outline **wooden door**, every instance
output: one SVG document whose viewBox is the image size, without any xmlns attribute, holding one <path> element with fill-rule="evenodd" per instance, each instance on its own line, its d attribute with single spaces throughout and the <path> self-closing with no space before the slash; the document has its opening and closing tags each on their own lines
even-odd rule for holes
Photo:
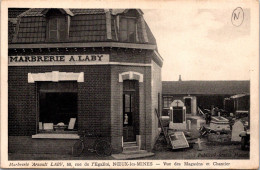
<svg viewBox="0 0 260 170">
<path fill-rule="evenodd" d="M 138 135 L 139 131 L 139 96 L 138 83 L 137 81 L 129 80 L 128 81 L 124 81 L 123 101 L 123 136 L 124 142 L 136 141 L 136 135 Z"/>
<path fill-rule="evenodd" d="M 191 98 L 185 98 L 185 102 L 186 110 L 187 114 L 191 114 Z"/>
</svg>

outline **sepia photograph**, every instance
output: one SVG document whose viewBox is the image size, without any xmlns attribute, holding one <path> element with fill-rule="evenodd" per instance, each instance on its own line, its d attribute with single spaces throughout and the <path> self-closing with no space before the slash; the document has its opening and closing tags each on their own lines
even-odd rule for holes
<svg viewBox="0 0 260 170">
<path fill-rule="evenodd" d="M 152 168 L 219 168 L 230 168 L 237 164 L 231 161 L 255 161 L 251 166 L 259 166 L 258 155 L 258 117 L 259 111 L 258 76 L 258 39 L 254 35 L 259 35 L 258 22 L 254 19 L 259 9 L 252 8 L 252 4 L 257 5 L 259 3 L 252 0 L 238 3 L 230 2 L 224 7 L 220 6 L 225 4 L 223 0 L 217 7 L 214 2 L 207 4 L 202 1 L 171 2 L 169 7 L 145 7 L 139 6 L 116 8 L 109 5 L 104 8 L 94 4 L 90 7 L 86 4 L 78 6 L 63 8 L 64 5 L 43 6 L 39 5 L 5 5 L 7 29 L 6 40 L 6 55 L 4 62 L 6 74 L 6 99 L 1 93 L 1 100 L 5 99 L 6 113 L 1 112 L 1 123 L 6 121 L 0 129 L 7 135 L 1 135 L 1 147 L 5 139 L 7 152 L 0 156 L 6 155 L 6 167 L 13 168 L 133 168 L 141 167 Z"/>
</svg>

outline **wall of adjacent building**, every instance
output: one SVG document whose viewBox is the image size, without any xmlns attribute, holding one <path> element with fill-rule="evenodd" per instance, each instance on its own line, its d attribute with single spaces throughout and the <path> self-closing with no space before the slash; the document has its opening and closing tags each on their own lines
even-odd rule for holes
<svg viewBox="0 0 260 170">
<path fill-rule="evenodd" d="M 151 109 L 152 129 L 152 134 L 151 147 L 153 147 L 159 134 L 158 127 L 158 119 L 157 114 L 155 111 L 156 108 L 159 115 L 161 115 L 162 107 L 161 95 L 162 91 L 161 74 L 161 68 L 158 64 L 153 61 L 152 62 L 152 77 L 151 81 L 152 85 L 152 102 Z"/>
</svg>

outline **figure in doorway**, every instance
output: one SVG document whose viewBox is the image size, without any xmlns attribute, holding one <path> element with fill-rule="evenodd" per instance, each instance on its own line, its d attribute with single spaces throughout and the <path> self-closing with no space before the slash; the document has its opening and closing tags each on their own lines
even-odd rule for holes
<svg viewBox="0 0 260 170">
<path fill-rule="evenodd" d="M 124 125 L 127 126 L 128 124 L 128 115 L 126 113 L 124 116 Z"/>
</svg>

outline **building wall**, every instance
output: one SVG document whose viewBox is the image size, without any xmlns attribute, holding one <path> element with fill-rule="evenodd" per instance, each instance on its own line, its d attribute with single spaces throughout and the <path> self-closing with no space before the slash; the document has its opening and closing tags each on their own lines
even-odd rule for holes
<svg viewBox="0 0 260 170">
<path fill-rule="evenodd" d="M 36 141 L 40 141 L 39 149 L 36 151 L 47 153 L 52 152 L 46 148 L 46 150 L 40 148 L 45 146 L 43 140 L 51 146 L 60 145 L 64 141 L 68 141 L 68 146 L 74 140 L 57 140 L 56 144 L 52 143 L 56 140 L 38 139 L 32 139 L 31 136 L 37 133 L 37 112 L 36 83 L 28 83 L 28 73 L 40 73 L 56 71 L 63 72 L 84 72 L 84 82 L 77 83 L 78 89 L 78 130 L 87 130 L 92 125 L 98 133 L 110 140 L 115 153 L 122 151 L 122 141 L 123 131 L 122 126 L 123 122 L 122 109 L 123 101 L 122 97 L 123 85 L 119 81 L 119 74 L 125 72 L 131 71 L 143 74 L 144 81 L 139 83 L 139 89 L 140 102 L 139 107 L 140 117 L 140 127 L 141 149 L 151 150 L 158 135 L 158 120 L 154 108 L 160 111 L 163 109 L 158 109 L 158 94 L 162 92 L 161 77 L 161 68 L 157 63 L 152 60 L 151 52 L 146 50 L 138 51 L 118 49 L 97 49 L 93 51 L 86 50 L 88 54 L 110 54 L 110 62 L 114 62 L 114 65 L 79 65 L 75 66 L 71 65 L 63 66 L 9 66 L 8 71 L 8 99 L 9 147 L 10 151 L 30 151 L 30 147 L 36 145 Z M 78 48 L 77 52 L 70 49 L 67 51 L 60 49 L 58 53 L 56 50 L 47 51 L 43 48 L 41 53 L 32 53 L 28 50 L 20 54 L 13 54 L 10 50 L 9 55 L 82 55 L 87 53 Z M 19 150 L 20 140 L 19 136 L 27 141 L 22 143 L 23 147 Z M 133 66 L 127 65 L 119 65 L 122 63 L 133 63 Z M 64 153 L 70 153 L 65 148 Z"/>
<path fill-rule="evenodd" d="M 11 136 L 27 136 L 32 135 L 36 133 L 36 96 L 36 88 L 35 84 L 28 84 L 28 72 L 33 71 L 33 68 L 25 67 L 9 67 L 8 70 L 8 134 Z"/>
<path fill-rule="evenodd" d="M 152 62 L 152 104 L 151 108 L 152 112 L 151 111 L 152 125 L 152 136 L 151 147 L 153 147 L 159 134 L 158 127 L 158 117 L 156 112 L 155 111 L 156 108 L 159 115 L 161 115 L 161 105 L 162 107 L 161 100 L 162 87 L 161 78 L 161 67 L 157 65 L 153 60 Z"/>
<path fill-rule="evenodd" d="M 200 109 L 211 109 L 211 106 L 217 107 L 221 109 L 224 109 L 224 98 L 229 97 L 229 95 L 205 95 L 199 94 L 201 95 L 190 95 L 196 100 L 192 100 L 192 105 L 196 107 L 192 107 L 192 115 L 195 115 L 196 111 L 197 113 L 197 108 L 200 107 Z M 173 95 L 175 94 L 169 95 L 167 94 L 166 96 L 164 93 L 163 97 L 170 96 L 174 99 L 172 100 L 177 100 L 177 99 L 182 101 L 185 103 L 184 97 L 189 97 L 186 95 Z M 167 113 L 169 108 L 164 108 L 163 111 L 163 115 L 167 116 Z"/>
<path fill-rule="evenodd" d="M 250 109 L 250 96 L 248 95 L 249 96 L 244 96 L 237 99 L 235 99 L 236 105 L 236 110 L 245 110 L 249 111 Z"/>
<path fill-rule="evenodd" d="M 72 147 L 77 140 L 73 140 L 55 139 L 32 139 L 31 136 L 9 136 L 8 139 L 8 152 L 10 153 L 14 153 L 33 154 L 43 153 L 50 154 L 71 154 L 72 152 Z"/>
<path fill-rule="evenodd" d="M 120 62 L 133 63 L 137 63 L 142 64 L 140 63 L 146 64 L 151 63 L 151 57 L 149 56 L 150 52 L 144 50 L 142 51 L 134 51 L 130 49 L 127 50 L 121 49 L 117 50 L 112 50 L 110 54 L 110 62 Z"/>
<path fill-rule="evenodd" d="M 41 140 L 42 139 L 30 139 L 33 141 L 20 143 L 16 138 L 11 138 L 14 136 L 28 136 L 29 138 L 36 133 L 37 125 L 37 111 L 36 106 L 37 102 L 36 97 L 36 83 L 28 83 L 28 72 L 39 73 L 55 71 L 66 72 L 84 72 L 84 82 L 78 84 L 78 130 L 88 130 L 92 125 L 98 133 L 110 140 L 111 127 L 110 106 L 111 92 L 110 79 L 111 81 L 110 66 L 94 66 L 42 66 L 32 67 L 34 66 L 26 67 L 9 67 L 8 70 L 8 121 L 9 126 L 8 132 L 9 136 L 9 148 L 16 148 L 15 146 L 19 145 L 22 150 L 26 148 L 30 150 L 33 142 Z M 46 147 L 46 150 L 38 150 L 45 153 L 49 152 Z M 53 140 L 47 140 L 49 143 Z M 69 139 L 64 141 L 70 141 Z"/>
<path fill-rule="evenodd" d="M 150 138 L 151 134 L 148 127 L 150 127 L 149 121 L 146 119 L 150 119 L 150 116 L 146 115 L 151 111 L 147 105 L 149 106 L 151 102 L 151 96 L 150 98 L 151 90 L 150 92 L 151 86 L 151 74 L 150 67 L 123 66 L 111 66 L 111 122 L 111 141 L 113 149 L 117 152 L 120 152 L 122 149 L 123 124 L 123 83 L 119 81 L 119 74 L 125 72 L 131 71 L 136 72 L 143 74 L 144 81 L 139 83 L 139 119 L 140 131 L 139 135 L 141 135 L 141 139 L 142 149 L 146 149 L 150 142 L 146 143 L 147 142 L 146 138 Z"/>
</svg>

